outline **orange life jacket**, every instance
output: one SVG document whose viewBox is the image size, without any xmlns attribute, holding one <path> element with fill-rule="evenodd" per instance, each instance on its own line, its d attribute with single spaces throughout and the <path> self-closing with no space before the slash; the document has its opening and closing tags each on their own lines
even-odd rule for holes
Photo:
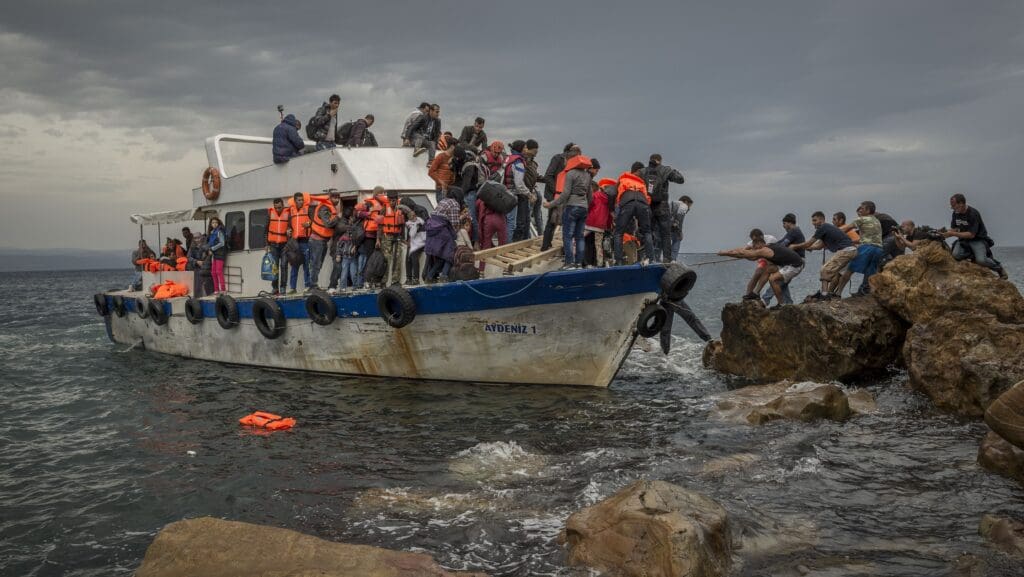
<svg viewBox="0 0 1024 577">
<path fill-rule="evenodd" d="M 151 288 L 154 299 L 163 299 L 174 298 L 188 295 L 188 290 L 187 286 L 167 279 L 163 284 L 155 285 Z"/>
<path fill-rule="evenodd" d="M 311 194 L 304 192 L 302 194 L 303 204 L 301 208 L 297 208 L 293 198 L 289 200 L 290 223 L 293 237 L 301 240 L 309 238 L 311 229 L 305 226 L 307 223 L 311 224 L 310 210 L 312 206 Z"/>
<path fill-rule="evenodd" d="M 291 217 L 291 210 L 287 207 L 283 208 L 280 214 L 276 213 L 275 209 L 272 207 L 268 209 L 269 219 L 267 233 L 267 243 L 280 244 L 287 242 L 287 232 Z"/>
<path fill-rule="evenodd" d="M 629 172 L 625 172 L 619 176 L 618 191 L 615 204 L 619 204 L 624 193 L 629 192 L 634 192 L 642 194 L 647 205 L 651 204 L 651 199 L 647 191 L 646 184 L 642 178 Z"/>
<path fill-rule="evenodd" d="M 578 155 L 569 159 L 566 163 L 566 167 L 556 176 L 555 198 L 564 191 L 564 181 L 567 174 L 570 171 L 577 168 L 581 168 L 588 169 L 592 167 L 591 160 L 589 157 L 582 155 Z"/>
<path fill-rule="evenodd" d="M 388 202 L 383 207 L 383 217 L 380 226 L 380 230 L 387 235 L 396 235 L 401 234 L 405 223 L 405 218 L 403 213 Z"/>
<path fill-rule="evenodd" d="M 188 261 L 188 257 L 179 257 L 176 262 L 175 270 L 180 271 L 185 271 L 187 266 Z"/>
<path fill-rule="evenodd" d="M 284 418 L 279 415 L 261 411 L 257 411 L 244 417 L 239 420 L 240 424 L 248 426 L 263 428 L 270 430 L 284 430 L 292 428 L 296 423 L 295 418 Z"/>
<path fill-rule="evenodd" d="M 365 199 L 364 203 L 365 211 L 369 212 L 370 216 L 364 220 L 364 230 L 368 233 L 377 231 L 379 226 L 375 218 L 376 214 L 382 210 L 383 206 L 376 198 L 372 198 Z"/>
<path fill-rule="evenodd" d="M 311 226 L 312 231 L 321 239 L 329 240 L 333 237 L 334 233 L 333 227 L 328 226 L 326 222 L 321 218 L 321 208 L 326 207 L 331 215 L 328 219 L 328 221 L 337 217 L 337 208 L 328 200 L 314 205 Z"/>
</svg>

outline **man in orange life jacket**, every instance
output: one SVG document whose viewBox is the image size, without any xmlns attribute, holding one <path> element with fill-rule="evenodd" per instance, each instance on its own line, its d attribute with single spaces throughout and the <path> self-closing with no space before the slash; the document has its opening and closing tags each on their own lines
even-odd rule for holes
<svg viewBox="0 0 1024 577">
<path fill-rule="evenodd" d="M 623 236 L 630 228 L 635 218 L 645 254 L 645 259 L 650 259 L 652 247 L 650 197 L 643 178 L 644 166 L 642 162 L 637 161 L 632 164 L 630 172 L 621 174 L 618 181 L 618 191 L 615 203 L 617 208 L 613 236 L 613 242 L 615 261 L 616 266 L 624 264 L 623 253 Z"/>
<path fill-rule="evenodd" d="M 378 240 L 379 224 L 378 217 L 387 198 L 383 187 L 377 186 L 369 196 L 355 206 L 355 213 L 358 223 L 362 225 L 365 233 L 364 239 L 358 248 L 358 252 L 356 268 L 358 273 L 356 287 L 363 288 L 365 281 L 363 273 L 368 259 L 379 245 Z"/>
<path fill-rule="evenodd" d="M 407 217 L 414 218 L 412 211 L 406 206 L 400 205 L 398 191 L 389 189 L 382 205 L 382 209 L 376 218 L 378 223 L 378 243 L 387 262 L 388 275 L 384 281 L 385 286 L 390 285 L 400 285 L 404 250 L 403 234 Z"/>
<path fill-rule="evenodd" d="M 274 295 L 280 294 L 281 290 L 287 288 L 283 282 L 287 277 L 287 261 L 282 257 L 284 248 L 288 238 L 288 232 L 291 216 L 290 210 L 284 206 L 283 198 L 278 198 L 273 200 L 273 206 L 267 210 L 269 217 L 266 238 L 266 249 L 271 255 L 278 267 L 278 274 L 272 282 L 272 290 Z"/>
<path fill-rule="evenodd" d="M 319 277 L 326 253 L 327 247 L 334 235 L 334 228 L 338 221 L 338 213 L 334 203 L 340 196 L 338 192 L 332 189 L 329 193 L 329 201 L 314 201 L 311 213 L 308 264 L 309 262 L 310 289 L 319 288 Z"/>
<path fill-rule="evenodd" d="M 312 204 L 309 193 L 296 192 L 289 204 L 291 236 L 297 241 L 304 260 L 301 265 L 292 267 L 290 274 L 290 288 L 289 293 L 295 293 L 297 289 L 297 279 L 299 266 L 303 268 L 304 288 L 308 289 L 311 285 L 310 274 L 310 256 L 309 239 L 311 234 L 312 220 Z"/>
</svg>

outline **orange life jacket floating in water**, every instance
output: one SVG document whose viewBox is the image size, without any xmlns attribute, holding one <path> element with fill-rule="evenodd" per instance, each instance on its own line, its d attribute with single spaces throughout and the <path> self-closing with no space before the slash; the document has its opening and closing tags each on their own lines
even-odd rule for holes
<svg viewBox="0 0 1024 577">
<path fill-rule="evenodd" d="M 286 430 L 292 428 L 296 423 L 295 418 L 286 418 L 270 413 L 261 411 L 257 411 L 240 419 L 239 422 L 243 425 L 266 429 L 271 431 L 278 430 Z"/>
</svg>

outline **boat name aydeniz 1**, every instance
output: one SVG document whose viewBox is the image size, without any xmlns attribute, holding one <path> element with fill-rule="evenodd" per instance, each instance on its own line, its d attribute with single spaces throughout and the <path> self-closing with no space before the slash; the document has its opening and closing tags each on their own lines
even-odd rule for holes
<svg viewBox="0 0 1024 577">
<path fill-rule="evenodd" d="M 537 329 L 536 325 L 513 324 L 501 323 L 485 323 L 485 332 L 492 333 L 519 334 L 537 334 Z"/>
</svg>

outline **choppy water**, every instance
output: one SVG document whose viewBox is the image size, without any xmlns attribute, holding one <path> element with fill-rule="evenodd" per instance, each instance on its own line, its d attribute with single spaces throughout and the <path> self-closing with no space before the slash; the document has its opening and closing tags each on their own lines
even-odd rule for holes
<svg viewBox="0 0 1024 577">
<path fill-rule="evenodd" d="M 742 544 L 735 575 L 798 575 L 798 565 L 819 575 L 953 575 L 956 564 L 984 563 L 988 575 L 1021 575 L 1020 565 L 983 545 L 976 528 L 984 512 L 1006 512 L 1024 517 L 1024 488 L 978 468 L 976 454 L 985 426 L 936 413 L 923 397 L 905 390 L 899 376 L 871 385 L 880 412 L 843 423 L 774 423 L 759 429 L 708 421 L 709 396 L 728 390 L 729 381 L 700 367 L 700 342 L 678 321 L 671 356 L 636 350 L 609 390 L 423 384 L 299 375 L 177 359 L 109 343 L 90 296 L 127 278 L 121 271 L 1 274 L 0 355 L 2 366 L 0 438 L 0 575 L 130 575 L 161 526 L 183 518 L 207 515 L 290 528 L 327 539 L 428 552 L 447 568 L 484 570 L 494 575 L 572 575 L 556 538 L 567 516 L 640 478 L 663 479 L 704 492 L 726 506 Z M 748 262 L 704 267 L 690 302 L 717 335 L 721 304 L 740 295 L 751 266 Z M 236 420 L 256 408 L 297 417 L 300 426 L 288 433 L 259 436 L 242 431 Z M 1024 276 L 1024 250 L 1001 252 L 1019 287 Z M 722 473 L 706 472 L 710 461 L 739 454 L 744 466 Z M 814 270 L 800 277 L 794 297 L 813 292 Z"/>
</svg>

